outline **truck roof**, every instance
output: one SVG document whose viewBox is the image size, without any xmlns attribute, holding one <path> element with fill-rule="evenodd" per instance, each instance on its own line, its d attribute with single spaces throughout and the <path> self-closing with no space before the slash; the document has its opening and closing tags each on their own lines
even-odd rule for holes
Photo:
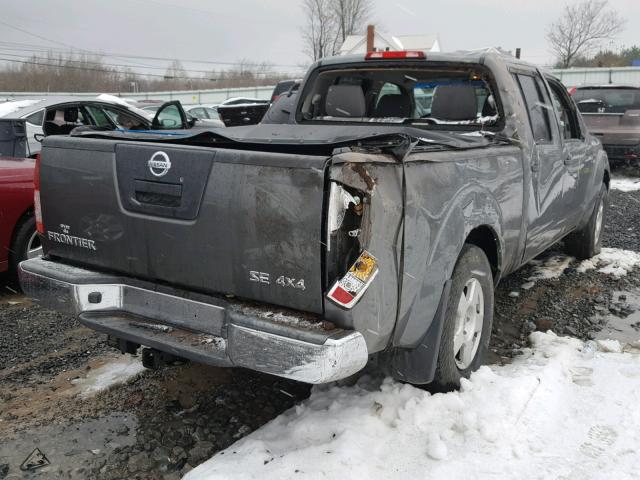
<svg viewBox="0 0 640 480">
<path fill-rule="evenodd" d="M 506 63 L 532 67 L 540 69 L 538 66 L 514 57 L 495 48 L 485 48 L 476 50 L 448 52 L 424 52 L 426 57 L 426 61 L 461 63 L 468 63 L 483 64 L 488 57 L 497 62 L 502 63 Z M 339 65 L 360 62 L 364 60 L 364 54 L 352 54 L 348 55 L 339 55 L 325 58 L 317 62 L 315 66 L 322 66 Z M 542 69 L 546 74 L 551 75 L 547 70 Z M 403 58 L 396 61 L 402 62 Z M 406 59 L 410 61 L 415 59 Z"/>
</svg>

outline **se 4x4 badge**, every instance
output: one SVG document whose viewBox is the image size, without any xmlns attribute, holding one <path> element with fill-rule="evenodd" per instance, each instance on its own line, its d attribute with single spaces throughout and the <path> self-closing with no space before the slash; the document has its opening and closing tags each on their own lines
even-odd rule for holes
<svg viewBox="0 0 640 480">
<path fill-rule="evenodd" d="M 351 309 L 357 302 L 372 282 L 378 273 L 378 267 L 376 258 L 367 251 L 363 251 L 351 267 L 344 277 L 337 281 L 326 296 L 335 303 L 345 308 Z"/>
</svg>

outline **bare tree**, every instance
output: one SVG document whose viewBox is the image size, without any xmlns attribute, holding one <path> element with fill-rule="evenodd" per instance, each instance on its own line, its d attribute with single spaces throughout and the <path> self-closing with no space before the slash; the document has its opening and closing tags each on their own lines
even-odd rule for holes
<svg viewBox="0 0 640 480">
<path fill-rule="evenodd" d="M 372 0 L 304 0 L 303 7 L 306 19 L 306 23 L 302 30 L 305 47 L 305 51 L 311 59 L 315 61 L 326 56 L 336 54 L 347 36 L 363 30 L 365 22 L 370 18 L 373 7 Z"/>
<path fill-rule="evenodd" d="M 372 0 L 331 0 L 332 7 L 337 23 L 339 40 L 343 43 L 348 35 L 352 35 L 362 30 L 366 22 L 371 16 L 373 9 L 373 5 Z"/>
<path fill-rule="evenodd" d="M 565 6 L 563 14 L 559 19 L 552 23 L 547 32 L 546 37 L 559 61 L 559 65 L 563 68 L 569 68 L 578 57 L 585 56 L 593 52 L 604 40 L 613 38 L 623 30 L 625 21 L 616 10 L 607 10 L 608 0 L 583 0 L 579 2 Z"/>
<path fill-rule="evenodd" d="M 327 56 L 333 55 L 335 52 L 336 41 L 338 32 L 338 27 L 332 4 L 332 0 L 304 0 L 302 7 L 305 13 L 306 19 L 306 23 L 302 31 L 303 36 L 305 53 L 314 61 Z"/>
</svg>

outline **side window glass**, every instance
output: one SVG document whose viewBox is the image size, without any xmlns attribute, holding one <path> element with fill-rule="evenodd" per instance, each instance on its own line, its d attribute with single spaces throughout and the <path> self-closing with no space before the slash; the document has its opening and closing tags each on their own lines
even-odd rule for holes
<svg viewBox="0 0 640 480">
<path fill-rule="evenodd" d="M 34 113 L 26 117 L 26 121 L 33 125 L 40 126 L 42 126 L 44 118 L 44 113 L 45 113 L 44 109 Z"/>
<path fill-rule="evenodd" d="M 551 90 L 554 102 L 554 106 L 562 134 L 565 139 L 580 138 L 580 130 L 577 123 L 577 119 L 573 111 L 570 107 L 568 96 L 563 92 L 564 88 L 555 82 L 551 81 L 549 83 Z"/>
<path fill-rule="evenodd" d="M 109 118 L 116 126 L 118 128 L 126 130 L 141 130 L 145 129 L 145 125 L 141 124 L 139 120 L 132 115 L 118 110 L 107 107 L 102 107 L 102 109 Z"/>
<path fill-rule="evenodd" d="M 111 127 L 113 126 L 109 119 L 103 110 L 99 107 L 92 105 L 86 107 L 90 114 L 93 118 L 96 126 L 101 127 Z"/>
<path fill-rule="evenodd" d="M 160 126 L 166 128 L 180 128 L 182 121 L 179 109 L 176 105 L 168 105 L 159 111 L 156 115 Z"/>
<path fill-rule="evenodd" d="M 549 111 L 549 102 L 547 102 L 543 87 L 535 77 L 523 74 L 517 74 L 517 78 L 524 98 L 526 103 L 533 133 L 534 139 L 537 143 L 552 143 L 552 138 Z"/>
<path fill-rule="evenodd" d="M 202 108 L 195 108 L 197 109 L 192 109 L 189 113 L 193 116 L 200 119 L 204 119 L 208 117 L 207 116 L 205 110 Z"/>
</svg>

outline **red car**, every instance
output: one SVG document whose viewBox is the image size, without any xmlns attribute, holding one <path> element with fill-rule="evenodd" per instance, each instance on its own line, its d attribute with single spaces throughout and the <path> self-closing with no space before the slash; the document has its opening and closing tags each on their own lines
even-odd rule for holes
<svg viewBox="0 0 640 480">
<path fill-rule="evenodd" d="M 13 273 L 20 261 L 37 256 L 42 254 L 40 240 L 36 232 L 33 204 L 34 204 L 34 175 L 35 159 L 4 157 L 0 156 L 0 273 L 9 270 Z"/>
</svg>

